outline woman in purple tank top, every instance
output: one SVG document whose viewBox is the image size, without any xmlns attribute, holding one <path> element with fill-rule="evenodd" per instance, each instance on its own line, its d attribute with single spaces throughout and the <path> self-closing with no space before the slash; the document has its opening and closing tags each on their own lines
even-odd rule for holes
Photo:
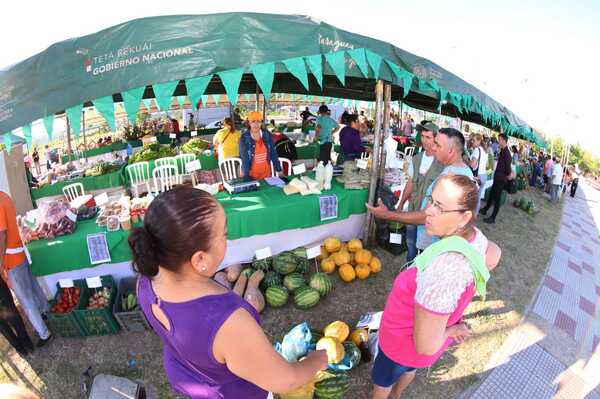
<svg viewBox="0 0 600 399">
<path fill-rule="evenodd" d="M 275 351 L 259 325 L 259 315 L 252 306 L 239 296 L 211 279 L 225 255 L 227 230 L 224 210 L 209 193 L 189 187 L 180 187 L 161 194 L 153 200 L 144 221 L 144 226 L 133 231 L 129 239 L 135 269 L 141 274 L 138 284 L 139 303 L 153 329 L 163 341 L 164 368 L 169 381 L 175 391 L 193 398 L 264 399 L 269 396 L 268 391 L 282 393 L 293 390 L 309 382 L 318 370 L 327 368 L 327 358 L 324 351 L 315 351 L 298 363 L 289 363 Z"/>
</svg>

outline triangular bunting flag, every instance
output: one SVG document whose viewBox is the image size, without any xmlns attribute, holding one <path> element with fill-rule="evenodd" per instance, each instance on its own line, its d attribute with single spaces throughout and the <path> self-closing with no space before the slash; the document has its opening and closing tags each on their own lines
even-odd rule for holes
<svg viewBox="0 0 600 399">
<path fill-rule="evenodd" d="M 336 76 L 341 83 L 345 86 L 345 51 L 339 51 L 338 52 L 326 53 L 325 57 L 328 63 L 333 70 Z"/>
<path fill-rule="evenodd" d="M 159 109 L 164 112 L 168 111 L 172 102 L 173 93 L 179 81 L 173 81 L 169 82 L 160 83 L 152 85 L 155 97 L 155 100 Z"/>
<path fill-rule="evenodd" d="M 10 132 L 3 134 L 4 138 L 4 144 L 6 151 L 10 154 L 12 150 L 12 135 Z"/>
<path fill-rule="evenodd" d="M 212 75 L 188 79 L 187 78 L 185 82 L 186 86 L 187 94 L 194 110 L 198 107 L 198 104 L 208 85 L 212 77 Z M 206 103 L 202 100 L 203 104 Z"/>
<path fill-rule="evenodd" d="M 179 105 L 182 109 L 184 108 L 185 100 L 185 96 L 177 96 L 176 98 Z"/>
<path fill-rule="evenodd" d="M 201 97 L 201 101 L 204 107 L 206 107 L 208 103 L 209 99 L 209 95 L 202 95 Z"/>
<path fill-rule="evenodd" d="M 227 94 L 228 99 L 233 106 L 237 106 L 238 91 L 241 80 L 244 73 L 244 68 L 238 68 L 231 70 L 225 71 L 218 73 Z"/>
<path fill-rule="evenodd" d="M 31 149 L 32 147 L 32 125 L 30 122 L 22 127 L 22 129 L 28 148 Z"/>
<path fill-rule="evenodd" d="M 144 106 L 148 112 L 151 112 L 152 100 L 153 99 L 143 99 L 142 102 L 144 105 Z"/>
<path fill-rule="evenodd" d="M 93 101 L 93 104 L 98 112 L 103 116 L 109 126 L 110 131 L 116 131 L 115 127 L 114 104 L 112 95 L 99 98 Z"/>
<path fill-rule="evenodd" d="M 399 81 L 402 80 L 403 92 L 403 98 L 410 92 L 412 85 L 413 78 L 413 74 L 405 70 L 404 70 L 394 63 L 390 62 L 391 61 L 386 60 L 386 62 Z"/>
<path fill-rule="evenodd" d="M 135 126 L 137 114 L 139 110 L 140 103 L 144 93 L 146 87 L 141 87 L 135 88 L 121 93 L 123 100 L 123 105 L 126 113 L 131 124 Z"/>
<path fill-rule="evenodd" d="M 305 57 L 307 63 L 309 67 L 311 72 L 317 81 L 320 87 L 323 88 L 323 78 L 322 59 L 322 55 L 320 54 L 311 56 Z"/>
<path fill-rule="evenodd" d="M 375 80 L 379 79 L 380 68 L 382 60 L 382 57 L 377 54 L 372 52 L 373 51 L 366 50 L 366 57 L 369 65 L 373 71 Z"/>
<path fill-rule="evenodd" d="M 43 118 L 43 123 L 47 133 L 49 140 L 52 141 L 53 134 L 54 116 L 55 115 L 49 115 Z"/>
<path fill-rule="evenodd" d="M 265 98 L 269 98 L 272 88 L 274 76 L 275 68 L 275 64 L 271 62 L 251 66 L 251 70 L 255 78 L 265 97 Z"/>
<path fill-rule="evenodd" d="M 303 57 L 296 57 L 298 58 L 293 58 L 282 61 L 290 73 L 300 81 L 307 91 L 309 87 L 307 73 Z"/>
<path fill-rule="evenodd" d="M 368 65 L 365 50 L 364 48 L 356 48 L 358 49 L 347 50 L 348 55 L 355 61 L 359 69 L 364 77 L 368 77 Z"/>
<path fill-rule="evenodd" d="M 73 132 L 74 136 L 78 139 L 80 135 L 81 113 L 83 106 L 82 104 L 66 109 L 66 115 L 69 121 L 71 129 Z"/>
</svg>

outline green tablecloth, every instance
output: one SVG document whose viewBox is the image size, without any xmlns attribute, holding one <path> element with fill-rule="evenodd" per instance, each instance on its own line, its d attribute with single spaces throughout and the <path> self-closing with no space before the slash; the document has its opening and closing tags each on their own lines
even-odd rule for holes
<svg viewBox="0 0 600 399">
<path fill-rule="evenodd" d="M 124 186 L 125 182 L 123 178 L 122 167 L 120 170 L 100 176 L 93 176 L 65 181 L 43 186 L 39 188 L 35 188 L 31 189 L 31 194 L 32 200 L 36 200 L 45 197 L 60 195 L 62 195 L 62 188 L 70 184 L 77 183 L 82 183 L 86 192 L 108 188 Z"/>
<path fill-rule="evenodd" d="M 332 189 L 323 195 L 334 194 L 338 196 L 338 218 L 322 222 L 320 218 L 319 196 L 315 195 L 302 196 L 298 193 L 287 197 L 280 188 L 272 187 L 261 181 L 260 191 L 231 196 L 223 192 L 217 194 L 217 198 L 224 208 L 227 216 L 228 230 L 228 239 L 230 240 L 300 228 L 307 228 L 346 219 L 351 215 L 364 213 L 368 194 L 368 190 L 346 190 L 335 181 Z M 86 242 L 87 234 L 106 231 L 105 227 L 99 228 L 94 220 L 78 222 L 74 234 L 51 240 L 32 241 L 28 246 L 33 262 L 31 267 L 34 275 L 39 276 L 91 267 Z M 127 242 L 127 233 L 120 231 L 115 232 L 106 232 L 112 263 L 122 262 L 130 260 L 131 256 Z"/>
<path fill-rule="evenodd" d="M 297 155 L 297 159 L 302 160 L 317 159 L 319 155 L 319 144 L 317 143 L 313 143 L 303 146 L 298 146 L 296 147 Z"/>
</svg>

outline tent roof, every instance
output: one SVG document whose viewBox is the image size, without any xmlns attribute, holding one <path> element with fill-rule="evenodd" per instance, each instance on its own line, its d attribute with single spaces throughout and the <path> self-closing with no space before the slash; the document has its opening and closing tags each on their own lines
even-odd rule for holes
<svg viewBox="0 0 600 399">
<path fill-rule="evenodd" d="M 255 93 L 257 89 L 257 71 L 253 68 L 259 64 L 274 64 L 272 92 L 284 92 L 372 101 L 377 76 L 393 84 L 392 100 L 401 100 L 414 107 L 453 116 L 494 128 L 502 127 L 510 134 L 530 139 L 536 139 L 529 127 L 508 109 L 465 81 L 432 62 L 385 42 L 342 30 L 308 16 L 247 13 L 223 13 L 223 14 L 162 16 L 132 20 L 89 35 L 56 43 L 44 51 L 0 72 L 0 132 L 6 132 L 40 118 L 110 95 L 119 102 L 122 92 L 145 86 L 143 98 L 154 97 L 157 83 L 178 82 L 172 95 L 189 95 L 186 80 L 197 77 L 212 77 L 203 94 L 225 94 L 228 88 L 221 72 L 243 70 L 237 93 Z M 319 83 L 319 64 L 322 71 L 322 87 Z M 300 83 L 303 75 L 307 84 Z"/>
</svg>

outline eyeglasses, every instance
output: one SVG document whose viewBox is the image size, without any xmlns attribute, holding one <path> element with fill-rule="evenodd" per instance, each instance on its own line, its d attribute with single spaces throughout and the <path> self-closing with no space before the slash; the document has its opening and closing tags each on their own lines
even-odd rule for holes
<svg viewBox="0 0 600 399">
<path fill-rule="evenodd" d="M 435 200 L 430 196 L 426 196 L 426 204 L 431 207 L 436 211 L 436 213 L 442 214 L 446 213 L 459 212 L 464 212 L 470 210 L 465 208 L 461 209 L 444 210 L 441 206 L 441 204 Z"/>
</svg>

